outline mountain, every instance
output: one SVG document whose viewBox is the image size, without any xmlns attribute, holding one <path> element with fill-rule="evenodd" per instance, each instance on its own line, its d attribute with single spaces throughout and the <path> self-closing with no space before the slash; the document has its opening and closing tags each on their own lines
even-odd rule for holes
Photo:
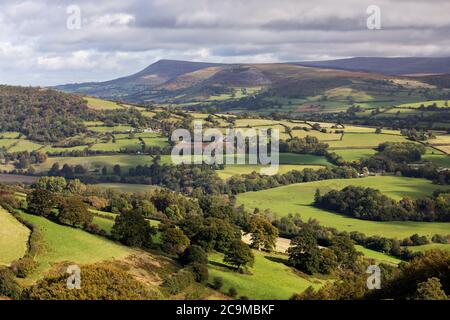
<svg viewBox="0 0 450 320">
<path fill-rule="evenodd" d="M 231 100 L 254 96 L 255 94 L 285 98 L 312 99 L 316 95 L 333 96 L 337 94 L 346 97 L 352 92 L 362 97 L 375 86 L 383 94 L 372 93 L 373 99 L 387 101 L 386 97 L 399 90 L 398 85 L 412 81 L 420 88 L 431 87 L 428 85 L 447 86 L 448 80 L 447 75 L 436 78 L 437 73 L 450 73 L 450 58 L 352 58 L 330 61 L 253 64 L 225 64 L 167 60 L 161 60 L 132 75 L 104 82 L 96 82 L 56 86 L 59 90 L 132 103 L 183 104 L 205 103 L 218 104 L 224 99 Z M 348 88 L 344 92 L 338 88 Z M 247 105 L 251 102 L 244 101 Z"/>
<path fill-rule="evenodd" d="M 295 63 L 303 66 L 323 68 L 328 68 L 353 71 L 357 71 L 374 72 L 389 75 L 411 75 L 434 74 L 450 74 L 450 57 L 438 58 L 424 58 L 408 57 L 394 58 L 372 57 L 356 57 L 356 58 L 322 61 L 301 62 Z"/>
</svg>

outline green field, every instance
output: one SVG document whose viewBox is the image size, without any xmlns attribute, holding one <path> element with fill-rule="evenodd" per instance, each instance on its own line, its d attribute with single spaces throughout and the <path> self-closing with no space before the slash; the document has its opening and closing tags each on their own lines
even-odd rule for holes
<svg viewBox="0 0 450 320">
<path fill-rule="evenodd" d="M 27 245 L 30 231 L 27 227 L 23 225 L 17 220 L 8 212 L 1 207 L 0 208 L 0 265 L 8 265 L 12 262 L 24 256 L 27 250 Z"/>
<path fill-rule="evenodd" d="M 406 137 L 397 135 L 386 134 L 364 133 L 345 133 L 342 141 L 332 141 L 328 142 L 330 149 L 343 148 L 359 148 L 363 149 L 374 148 L 380 144 L 384 142 L 407 142 Z"/>
<path fill-rule="evenodd" d="M 112 189 L 117 190 L 123 192 L 128 192 L 132 193 L 139 192 L 144 192 L 151 191 L 156 189 L 160 189 L 161 187 L 154 185 L 137 184 L 117 183 L 100 183 L 94 185 L 105 189 Z"/>
<path fill-rule="evenodd" d="M 84 97 L 84 98 L 87 102 L 89 108 L 96 110 L 108 110 L 123 109 L 123 107 L 119 104 L 115 102 L 100 99 L 91 97 Z"/>
<path fill-rule="evenodd" d="M 122 168 L 122 170 L 127 170 L 132 167 L 136 167 L 138 165 L 151 165 L 153 158 L 148 155 L 106 155 L 104 156 L 74 157 L 52 157 L 48 159 L 45 163 L 36 167 L 37 172 L 47 171 L 51 168 L 54 163 L 58 163 L 62 167 L 64 164 L 73 165 L 71 166 L 80 165 L 86 166 L 89 170 L 93 170 L 97 169 L 100 170 L 106 165 L 110 173 L 113 166 L 119 164 Z"/>
<path fill-rule="evenodd" d="M 46 244 L 45 250 L 36 258 L 40 265 L 30 278 L 35 280 L 39 278 L 51 269 L 53 264 L 60 262 L 69 262 L 83 264 L 94 263 L 106 260 L 118 258 L 123 258 L 135 252 L 133 249 L 118 244 L 99 236 L 93 235 L 82 230 L 56 224 L 45 218 L 24 213 L 20 215 L 30 222 L 38 226 L 42 233 Z"/>
<path fill-rule="evenodd" d="M 232 287 L 236 289 L 239 296 L 246 296 L 252 299 L 261 299 L 265 300 L 272 299 L 280 299 L 278 300 L 288 299 L 295 293 L 300 293 L 310 286 L 319 287 L 323 281 L 313 277 L 302 274 L 289 267 L 285 264 L 288 258 L 284 255 L 278 255 L 266 253 L 258 251 L 253 251 L 255 256 L 255 264 L 251 271 L 252 275 L 238 273 L 232 270 L 222 262 L 223 255 L 217 253 L 209 255 L 210 262 L 209 266 L 209 273 L 210 283 L 216 277 L 222 277 L 224 285 L 221 291 L 226 292 Z"/>
<path fill-rule="evenodd" d="M 419 108 L 422 104 L 426 107 L 435 103 L 436 103 L 437 107 L 442 108 L 446 108 L 449 106 L 448 101 L 449 100 L 431 100 L 429 101 L 424 101 L 412 103 L 407 103 L 396 106 L 399 108 Z"/>
<path fill-rule="evenodd" d="M 223 179 L 227 179 L 233 176 L 248 174 L 255 172 L 260 173 L 260 170 L 265 166 L 257 165 L 226 165 L 224 170 L 218 170 L 217 172 L 219 176 Z M 307 168 L 314 169 L 318 169 L 324 166 L 300 165 L 285 165 L 281 164 L 277 173 L 278 174 L 283 174 L 291 171 L 296 170 L 300 171 Z"/>
<path fill-rule="evenodd" d="M 396 265 L 403 261 L 394 257 L 380 252 L 365 248 L 365 247 L 359 245 L 355 245 L 355 249 L 359 252 L 360 252 L 367 258 L 375 260 L 376 262 L 383 263 L 392 264 Z"/>
<path fill-rule="evenodd" d="M 438 249 L 441 250 L 450 251 L 450 244 L 431 243 L 429 244 L 418 246 L 408 246 L 407 248 L 412 251 L 415 252 L 424 252 L 430 250 L 434 250 Z"/>
<path fill-rule="evenodd" d="M 127 125 L 117 125 L 115 126 L 97 126 L 87 127 L 88 130 L 99 133 L 108 133 L 106 132 L 115 133 L 125 133 L 133 131 L 135 129 L 131 126 Z"/>
<path fill-rule="evenodd" d="M 450 223 L 428 222 L 378 222 L 355 219 L 323 210 L 312 206 L 316 189 L 319 188 L 323 194 L 333 189 L 341 189 L 349 185 L 375 188 L 381 190 L 384 194 L 397 200 L 405 196 L 416 198 L 430 195 L 434 190 L 443 187 L 432 184 L 429 180 L 422 179 L 388 176 L 377 176 L 357 179 L 337 179 L 295 184 L 256 192 L 248 192 L 237 196 L 237 204 L 244 204 L 249 211 L 255 208 L 264 209 L 269 208 L 278 216 L 284 216 L 290 213 L 299 213 L 304 220 L 315 218 L 323 225 L 337 228 L 342 231 L 358 231 L 368 235 L 377 235 L 402 239 L 416 233 L 430 237 L 436 234 L 446 235 L 450 233 Z"/>
<path fill-rule="evenodd" d="M 337 150 L 333 150 L 331 151 L 339 155 L 345 159 L 343 160 L 350 161 L 355 161 L 359 160 L 363 158 L 367 158 L 375 154 L 377 150 L 373 149 L 341 149 Z"/>
</svg>

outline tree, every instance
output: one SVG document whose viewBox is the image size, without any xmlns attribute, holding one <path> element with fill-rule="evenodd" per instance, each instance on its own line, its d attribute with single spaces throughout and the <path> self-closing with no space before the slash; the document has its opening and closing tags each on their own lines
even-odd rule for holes
<svg viewBox="0 0 450 320">
<path fill-rule="evenodd" d="M 156 230 L 150 226 L 148 221 L 143 217 L 141 213 L 135 210 L 131 210 L 123 213 L 119 215 L 116 219 L 111 231 L 111 234 L 114 239 L 119 241 L 129 246 L 140 247 L 149 247 L 152 243 L 152 235 L 156 234 Z"/>
<path fill-rule="evenodd" d="M 191 245 L 185 249 L 180 258 L 180 262 L 184 265 L 188 265 L 192 263 L 207 264 L 208 260 L 207 255 L 203 248 L 197 245 Z"/>
<path fill-rule="evenodd" d="M 443 289 L 439 278 L 434 277 L 427 279 L 427 281 L 418 284 L 415 299 L 420 300 L 447 300 L 448 297 Z"/>
<path fill-rule="evenodd" d="M 117 164 L 113 167 L 113 171 L 114 175 L 116 175 L 120 176 L 122 173 L 121 166 Z"/>
<path fill-rule="evenodd" d="M 318 272 L 320 266 L 321 256 L 317 241 L 311 231 L 304 228 L 299 233 L 299 235 L 292 240 L 291 245 L 287 252 L 289 256 L 289 263 L 297 269 L 306 273 L 311 274 Z"/>
<path fill-rule="evenodd" d="M 340 266 L 343 268 L 351 268 L 355 263 L 358 256 L 359 255 L 354 246 L 353 242 L 349 236 L 345 235 L 341 235 L 333 238 L 332 240 L 332 244 L 330 248 L 336 256 L 339 267 Z"/>
<path fill-rule="evenodd" d="M 225 253 L 223 261 L 229 264 L 239 270 L 243 267 L 252 267 L 254 263 L 254 256 L 249 246 L 240 240 L 234 240 L 230 245 Z"/>
<path fill-rule="evenodd" d="M 276 240 L 278 237 L 278 228 L 274 227 L 268 218 L 260 214 L 256 214 L 251 216 L 249 224 L 249 231 L 251 234 L 251 247 L 258 249 L 263 248 L 267 250 L 272 250 L 275 246 Z"/>
<path fill-rule="evenodd" d="M 51 192 L 44 189 L 34 189 L 31 193 L 27 195 L 28 208 L 28 212 L 35 215 L 42 216 L 48 216 L 50 215 L 55 204 L 55 200 L 53 195 Z"/>
<path fill-rule="evenodd" d="M 162 238 L 163 248 L 166 252 L 174 254 L 181 254 L 190 243 L 190 241 L 187 237 L 182 230 L 176 227 L 169 227 L 164 230 L 162 234 Z"/>
<path fill-rule="evenodd" d="M 74 196 L 63 200 L 59 208 L 60 210 L 57 219 L 59 223 L 64 224 L 70 225 L 74 227 L 85 227 L 91 224 L 93 220 L 93 214 L 87 210 L 87 208 L 83 201 L 78 197 Z"/>
</svg>

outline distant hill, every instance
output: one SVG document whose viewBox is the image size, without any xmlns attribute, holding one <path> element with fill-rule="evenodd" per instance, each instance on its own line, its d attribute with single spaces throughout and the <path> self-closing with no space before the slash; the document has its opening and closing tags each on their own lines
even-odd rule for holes
<svg viewBox="0 0 450 320">
<path fill-rule="evenodd" d="M 268 95 L 285 98 L 304 98 L 322 94 L 329 95 L 329 90 L 345 87 L 358 92 L 366 92 L 376 85 L 384 92 L 373 99 L 386 100 L 385 94 L 389 95 L 398 90 L 392 81 L 383 86 L 379 81 L 400 79 L 412 79 L 416 82 L 424 82 L 438 86 L 447 85 L 447 78 L 435 78 L 436 73 L 450 73 L 450 58 L 353 58 L 329 61 L 285 63 L 249 64 L 226 64 L 195 62 L 172 60 L 161 60 L 132 75 L 104 82 L 96 82 L 56 86 L 59 90 L 132 103 L 186 104 L 199 103 L 211 103 L 216 104 L 223 100 L 238 99 L 264 92 Z M 331 91 L 332 96 L 337 91 Z M 431 74 L 433 78 L 426 78 Z M 424 87 L 418 83 L 418 87 Z M 246 106 L 251 102 L 245 102 Z"/>
<path fill-rule="evenodd" d="M 323 61 L 300 62 L 295 64 L 304 66 L 324 68 L 329 68 L 353 71 L 375 72 L 390 75 L 407 75 L 430 74 L 450 74 L 450 57 L 442 58 L 417 58 L 413 57 L 409 58 L 394 58 L 372 57 L 359 57 L 355 58 Z"/>
</svg>

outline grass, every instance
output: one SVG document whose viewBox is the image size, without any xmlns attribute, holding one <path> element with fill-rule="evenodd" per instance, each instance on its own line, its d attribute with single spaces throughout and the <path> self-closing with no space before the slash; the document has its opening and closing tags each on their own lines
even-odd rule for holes
<svg viewBox="0 0 450 320">
<path fill-rule="evenodd" d="M 384 142 L 405 142 L 407 141 L 405 137 L 397 135 L 386 134 L 364 133 L 345 133 L 342 141 L 332 141 L 328 142 L 330 149 L 337 148 L 359 148 L 364 149 L 373 148 Z"/>
<path fill-rule="evenodd" d="M 84 98 L 87 102 L 88 107 L 95 110 L 108 110 L 123 109 L 123 107 L 119 104 L 115 102 L 100 99 L 91 97 L 86 97 Z"/>
<path fill-rule="evenodd" d="M 429 244 L 418 246 L 408 246 L 407 248 L 412 251 L 415 252 L 424 252 L 430 250 L 434 250 L 438 249 L 441 250 L 450 251 L 450 244 L 431 243 Z"/>
<path fill-rule="evenodd" d="M 135 129 L 131 126 L 127 125 L 117 125 L 115 126 L 97 126 L 87 127 L 88 130 L 99 133 L 105 133 L 109 132 L 114 133 L 125 133 L 133 131 Z"/>
<path fill-rule="evenodd" d="M 45 251 L 38 255 L 37 259 L 39 266 L 35 272 L 31 276 L 32 281 L 38 279 L 51 269 L 53 264 L 63 262 L 69 262 L 83 264 L 94 263 L 112 259 L 123 258 L 135 252 L 133 249 L 123 246 L 99 236 L 93 235 L 81 230 L 65 226 L 59 225 L 45 218 L 24 213 L 20 215 L 28 221 L 36 225 L 42 232 L 46 245 Z"/>
<path fill-rule="evenodd" d="M 132 167 L 136 167 L 138 165 L 151 165 L 153 158 L 148 155 L 107 155 L 105 156 L 74 157 L 51 157 L 43 164 L 35 167 L 38 172 L 48 171 L 54 163 L 58 163 L 62 167 L 64 164 L 73 165 L 71 166 L 80 165 L 86 166 L 89 170 L 101 170 L 105 165 L 111 174 L 112 170 L 112 167 L 118 163 L 122 168 L 122 170 L 127 170 Z"/>
<path fill-rule="evenodd" d="M 396 106 L 399 108 L 419 108 L 422 104 L 426 107 L 435 103 L 436 103 L 437 107 L 442 108 L 447 108 L 448 106 L 448 100 L 434 100 L 430 101 L 424 101 L 412 103 L 407 103 Z"/>
<path fill-rule="evenodd" d="M 331 151 L 334 152 L 344 158 L 344 160 L 349 161 L 355 161 L 372 156 L 376 153 L 376 149 L 342 149 L 344 150 L 338 149 L 340 150 L 335 150 Z"/>
<path fill-rule="evenodd" d="M 398 200 L 406 196 L 413 198 L 423 197 L 431 194 L 434 190 L 443 187 L 432 184 L 429 180 L 412 178 L 389 176 L 377 176 L 357 179 L 337 179 L 295 184 L 256 192 L 248 192 L 237 196 L 237 204 L 244 204 L 246 208 L 251 210 L 255 208 L 264 209 L 268 208 L 279 217 L 292 213 L 299 213 L 304 220 L 311 218 L 317 219 L 322 225 L 332 227 L 342 231 L 360 231 L 368 236 L 375 235 L 402 239 L 416 233 L 430 237 L 436 234 L 450 234 L 450 223 L 432 222 L 414 222 L 410 221 L 394 222 L 378 222 L 355 219 L 334 213 L 325 211 L 312 206 L 316 189 L 320 189 L 323 194 L 333 189 L 341 189 L 349 185 L 368 187 L 378 189 L 388 196 Z"/>
<path fill-rule="evenodd" d="M 124 192 L 136 193 L 137 192 L 145 192 L 155 190 L 155 189 L 159 189 L 160 187 L 153 185 L 138 184 L 116 183 L 101 183 L 99 184 L 95 184 L 95 186 L 98 186 L 104 189 L 115 189 Z"/>
<path fill-rule="evenodd" d="M 226 292 L 232 287 L 236 289 L 239 296 L 246 296 L 252 299 L 260 299 L 264 300 L 275 299 L 284 300 L 288 299 L 295 293 L 300 293 L 310 286 L 318 287 L 324 282 L 316 278 L 299 273 L 286 265 L 287 257 L 283 255 L 277 255 L 257 251 L 253 251 L 255 256 L 255 264 L 251 271 L 252 275 L 237 273 L 222 263 L 223 255 L 216 253 L 209 255 L 210 262 L 209 266 L 210 283 L 216 277 L 222 277 L 224 285 L 221 291 Z"/>
<path fill-rule="evenodd" d="M 365 248 L 365 247 L 359 245 L 355 245 L 355 249 L 359 252 L 360 252 L 367 258 L 375 260 L 376 262 L 383 263 L 391 264 L 395 265 L 399 264 L 402 260 L 396 258 L 390 255 L 385 254 L 380 252 Z"/>
<path fill-rule="evenodd" d="M 27 246 L 30 230 L 13 217 L 12 215 L 1 207 L 0 208 L 0 265 L 10 265 L 10 263 L 24 256 L 27 250 Z"/>
<path fill-rule="evenodd" d="M 35 151 L 43 147 L 43 146 L 37 143 L 27 140 L 23 139 L 19 139 L 15 144 L 8 149 L 8 150 L 9 153 L 26 151 L 32 152 L 30 151 Z"/>
<path fill-rule="evenodd" d="M 249 174 L 253 172 L 260 173 L 260 169 L 264 167 L 260 165 L 239 165 L 226 165 L 224 170 L 218 170 L 217 172 L 220 178 L 227 179 L 233 176 L 240 175 Z M 283 164 L 279 166 L 278 174 L 283 174 L 291 171 L 296 170 L 300 171 L 306 168 L 317 169 L 321 168 L 322 166 L 295 165 L 283 165 Z"/>
</svg>

